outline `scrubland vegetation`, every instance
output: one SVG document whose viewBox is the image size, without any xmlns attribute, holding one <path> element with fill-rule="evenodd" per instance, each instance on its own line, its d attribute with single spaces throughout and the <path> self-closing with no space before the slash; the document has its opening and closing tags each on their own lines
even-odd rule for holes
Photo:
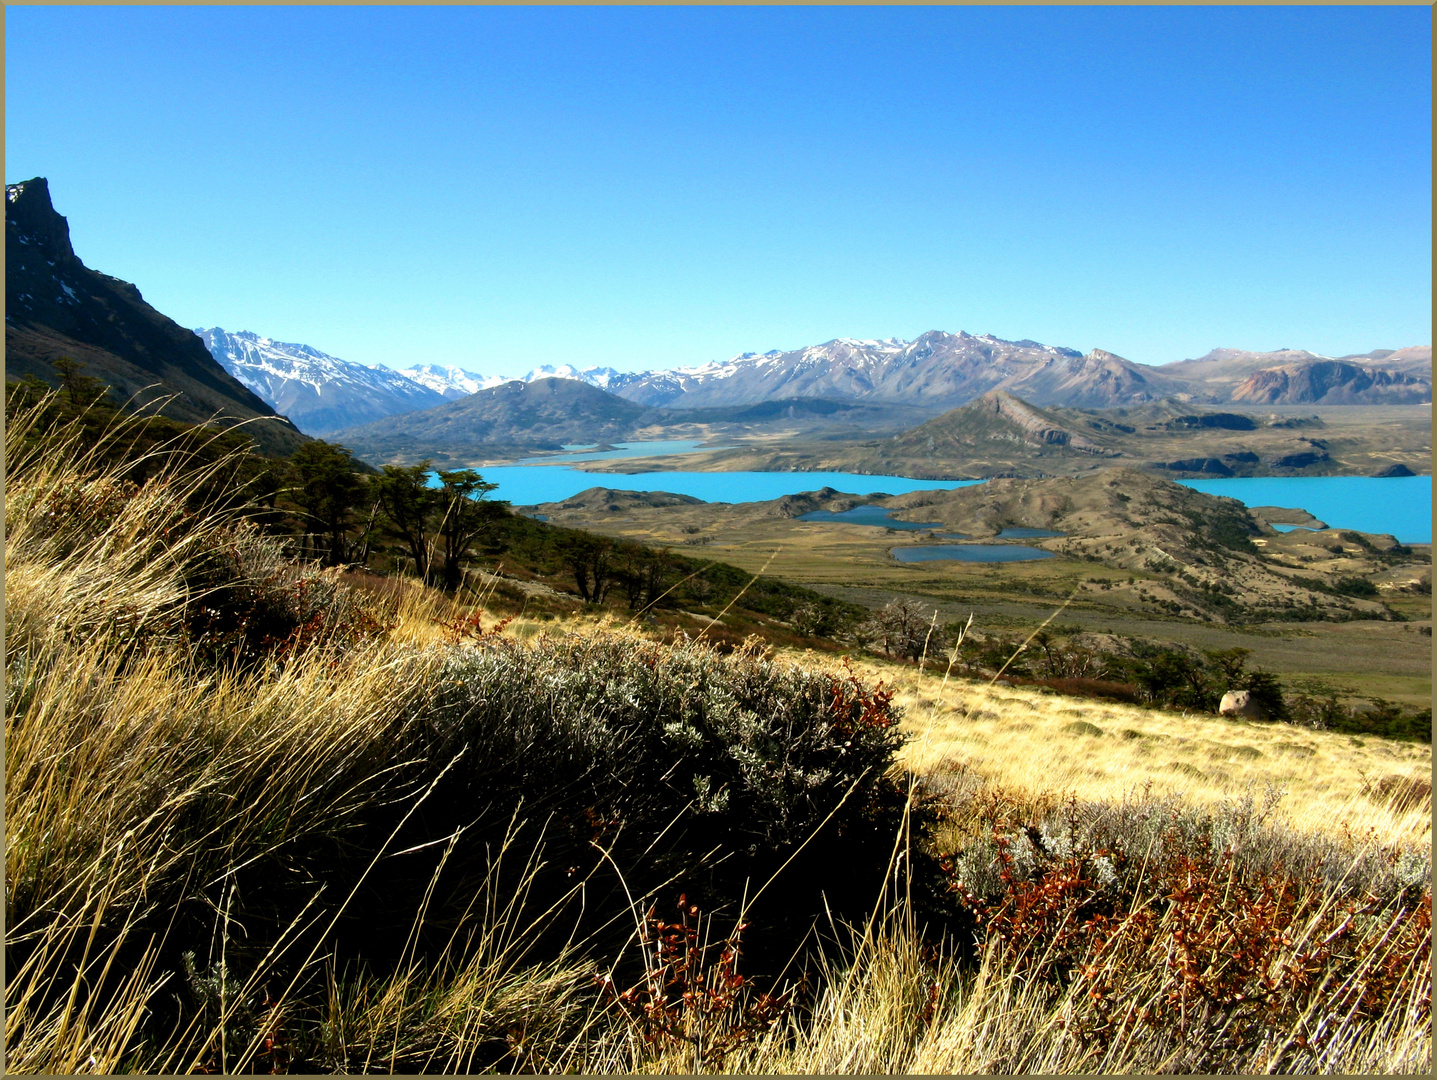
<svg viewBox="0 0 1437 1080">
<path fill-rule="evenodd" d="M 80 422 L 18 409 L 6 429 L 6 1068 L 13 1072 L 685 1071 L 690 1072 L 1427 1072 L 1430 1048 L 1430 746 L 1275 724 L 1257 725 L 1084 699 L 901 664 L 682 635 L 632 616 L 603 627 L 581 619 L 495 618 L 476 595 L 296 559 L 231 492 L 236 459 L 152 441 L 130 458 L 105 457 Z"/>
</svg>

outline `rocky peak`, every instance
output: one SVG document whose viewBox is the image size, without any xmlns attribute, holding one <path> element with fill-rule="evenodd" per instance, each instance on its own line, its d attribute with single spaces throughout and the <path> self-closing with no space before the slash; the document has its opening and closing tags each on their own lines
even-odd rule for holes
<svg viewBox="0 0 1437 1080">
<path fill-rule="evenodd" d="M 6 211 L 7 233 L 12 232 L 20 245 L 38 248 L 36 253 L 56 262 L 73 260 L 75 256 L 71 245 L 67 219 L 56 212 L 52 203 L 47 180 L 41 177 L 6 186 Z"/>
</svg>

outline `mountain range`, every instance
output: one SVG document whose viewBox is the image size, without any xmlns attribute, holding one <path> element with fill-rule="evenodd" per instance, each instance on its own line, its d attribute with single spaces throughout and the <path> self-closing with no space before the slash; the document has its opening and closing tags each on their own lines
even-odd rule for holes
<svg viewBox="0 0 1437 1080">
<path fill-rule="evenodd" d="M 1031 341 L 930 330 L 913 340 L 842 338 L 794 350 L 743 354 L 721 363 L 630 373 L 599 366 L 541 365 L 514 381 L 433 362 L 400 370 L 348 362 L 308 345 L 280 342 L 250 331 L 186 330 L 146 304 L 135 286 L 86 268 L 71 248 L 67 221 L 54 210 L 45 179 L 7 186 L 7 375 L 60 381 L 53 362 L 65 355 L 108 384 L 117 399 L 161 400 L 166 414 L 189 421 L 268 419 L 256 440 L 276 447 L 297 445 L 304 436 L 357 432 L 364 440 L 421 447 L 442 432 L 469 447 L 502 443 L 535 447 L 631 436 L 640 428 L 727 425 L 726 434 L 830 430 L 828 439 L 896 432 L 997 391 L 1013 397 L 1006 409 L 1055 407 L 1103 410 L 1153 404 L 1266 406 L 1300 404 L 1398 405 L 1431 402 L 1431 346 L 1331 357 L 1289 348 L 1264 353 L 1218 348 L 1201 357 L 1159 366 L 1139 365 L 1099 348 L 1088 352 Z M 512 387 L 557 382 L 571 385 L 528 396 Z M 567 419 L 553 411 L 561 401 L 579 410 Z M 1068 442 L 1064 452 L 1082 452 L 1081 442 Z"/>
<path fill-rule="evenodd" d="M 234 377 L 309 434 L 318 436 L 387 416 L 418 411 L 440 405 L 453 396 L 445 394 L 404 374 L 382 366 L 371 367 L 342 360 L 307 345 L 280 342 L 246 331 L 232 333 L 217 327 L 195 329 L 212 356 Z"/>
<path fill-rule="evenodd" d="M 135 285 L 87 268 L 72 249 L 67 219 L 55 211 L 44 177 L 6 186 L 6 378 L 34 377 L 55 387 L 62 381 L 56 363 L 65 358 L 75 363 L 78 374 L 98 379 L 109 387 L 109 397 L 117 404 L 154 405 L 164 416 L 191 423 L 245 423 L 245 430 L 264 451 L 282 453 L 295 449 L 305 438 L 267 403 L 227 372 L 212 358 L 201 339 L 148 305 Z"/>
<path fill-rule="evenodd" d="M 930 417 L 994 390 L 1003 390 L 1033 404 L 1088 408 L 1122 407 L 1168 399 L 1191 404 L 1413 404 L 1431 401 L 1431 350 L 1427 345 L 1337 358 L 1289 348 L 1266 353 L 1217 348 L 1202 357 L 1159 366 L 1142 366 L 1099 348 L 1086 353 L 1031 341 L 931 331 L 911 341 L 840 339 L 787 352 L 747 353 L 722 363 L 631 373 L 600 366 L 547 365 L 534 368 L 517 381 L 559 378 L 581 382 L 644 406 L 689 410 L 752 405 L 781 400 L 824 400 L 916 409 Z M 313 387 L 333 387 L 328 401 L 359 395 L 376 418 L 403 413 L 416 391 L 381 406 L 370 387 L 380 369 L 348 364 L 342 370 L 356 375 L 352 389 L 330 359 L 307 346 L 281 346 L 289 352 L 288 376 Z M 451 401 L 510 381 L 451 366 L 425 365 L 400 370 L 398 374 Z M 234 367 L 229 368 L 283 411 L 294 409 L 274 385 Z M 314 427 L 316 418 L 288 411 L 300 426 L 317 433 L 363 422 L 358 413 L 346 418 L 326 417 L 323 428 Z M 213 349 L 221 363 L 233 363 L 226 351 Z"/>
</svg>

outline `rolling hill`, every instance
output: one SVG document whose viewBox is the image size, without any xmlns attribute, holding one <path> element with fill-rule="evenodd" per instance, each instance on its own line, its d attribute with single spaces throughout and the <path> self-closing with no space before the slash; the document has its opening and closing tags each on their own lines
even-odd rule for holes
<svg viewBox="0 0 1437 1080">
<path fill-rule="evenodd" d="M 380 420 L 333 433 L 333 439 L 352 449 L 357 456 L 378 463 L 490 453 L 497 447 L 553 450 L 570 443 L 588 444 L 627 437 L 653 410 L 573 379 L 545 378 L 530 382 L 516 380 L 425 410 Z"/>
</svg>

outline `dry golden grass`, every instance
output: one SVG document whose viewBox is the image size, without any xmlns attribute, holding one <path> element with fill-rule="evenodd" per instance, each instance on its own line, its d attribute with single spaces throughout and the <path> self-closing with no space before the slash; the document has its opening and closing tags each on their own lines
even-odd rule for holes
<svg viewBox="0 0 1437 1080">
<path fill-rule="evenodd" d="M 544 850 L 503 841 L 486 874 L 474 877 L 468 937 L 423 962 L 409 942 L 388 971 L 328 969 L 320 945 L 381 862 L 400 827 L 387 834 L 352 886 L 327 895 L 324 865 L 316 861 L 300 915 L 264 942 L 229 924 L 238 867 L 302 836 L 349 831 L 367 806 L 391 801 L 417 812 L 449 766 L 430 784 L 395 785 L 427 721 L 420 691 L 438 682 L 444 643 L 493 628 L 490 616 L 466 627 L 470 607 L 402 582 L 385 585 L 387 630 L 333 654 L 320 647 L 272 670 L 197 669 L 174 627 L 188 556 L 234 534 L 219 519 L 182 522 L 183 485 L 174 477 L 134 491 L 86 473 L 81 448 L 63 443 L 36 457 L 16 456 L 12 442 L 6 524 L 6 684 L 7 1072 L 78 1073 L 283 1070 L 280 1033 L 304 1022 L 323 1034 L 325 1057 L 337 1070 L 465 1072 L 497 1060 L 525 1072 L 1046 1073 L 1182 1071 L 1182 1034 L 1171 1027 L 1147 1029 L 1095 1053 L 1068 1033 L 1078 988 L 1033 979 L 991 950 L 973 970 L 917 934 L 914 912 L 890 896 L 875 908 L 872 925 L 817 960 L 815 999 L 725 1057 L 695 1061 L 696 1042 L 644 1040 L 642 1030 L 593 991 L 594 957 L 563 950 L 538 962 L 527 951 L 540 923 L 518 924 L 516 899 L 533 881 Z M 1365 778 L 1430 777 L 1430 747 L 1164 713 L 952 680 L 872 659 L 854 666 L 895 687 L 911 736 L 906 765 L 931 776 L 960 771 L 1011 789 L 1112 801 L 1145 784 L 1215 805 L 1257 782 L 1287 787 L 1286 815 L 1299 829 L 1368 831 L 1366 847 L 1428 844 L 1431 811 L 1399 810 L 1360 793 Z M 1291 1053 L 1292 1028 L 1231 1066 L 1240 1071 L 1426 1072 L 1430 1065 L 1430 1013 L 1418 997 L 1401 997 L 1376 1020 L 1341 1022 L 1318 1051 Z M 623 619 L 512 620 L 504 635 L 642 633 Z M 191 903 L 189 933 L 212 920 L 214 929 L 178 967 L 166 927 L 181 896 Z M 147 1028 L 159 1007 L 184 993 L 202 999 L 174 1031 Z M 1423 994 L 1430 983 L 1430 936 L 1402 975 L 1402 994 Z M 1135 992 L 1158 994 L 1167 975 L 1140 963 Z M 439 873 L 413 897 L 414 935 L 424 921 Z M 521 863 L 517 888 L 497 868 Z M 300 993 L 323 973 L 326 988 Z"/>
<path fill-rule="evenodd" d="M 1368 833 L 1383 844 L 1431 845 L 1431 804 L 1401 799 L 1402 785 L 1381 783 L 1388 776 L 1431 784 L 1431 745 L 1317 731 L 1286 724 L 1236 720 L 1057 695 L 1030 688 L 952 678 L 878 660 L 862 660 L 854 666 L 889 685 L 905 711 L 904 727 L 912 737 L 902 756 L 906 766 L 925 776 L 959 768 L 1000 786 L 1037 793 L 1070 793 L 1084 800 L 1112 800 L 1149 785 L 1155 795 L 1178 794 L 1198 803 L 1216 804 L 1269 783 L 1287 792 L 1281 805 L 1289 824 L 1304 831 Z M 1398 793 L 1395 797 L 1378 794 L 1379 786 Z"/>
</svg>

